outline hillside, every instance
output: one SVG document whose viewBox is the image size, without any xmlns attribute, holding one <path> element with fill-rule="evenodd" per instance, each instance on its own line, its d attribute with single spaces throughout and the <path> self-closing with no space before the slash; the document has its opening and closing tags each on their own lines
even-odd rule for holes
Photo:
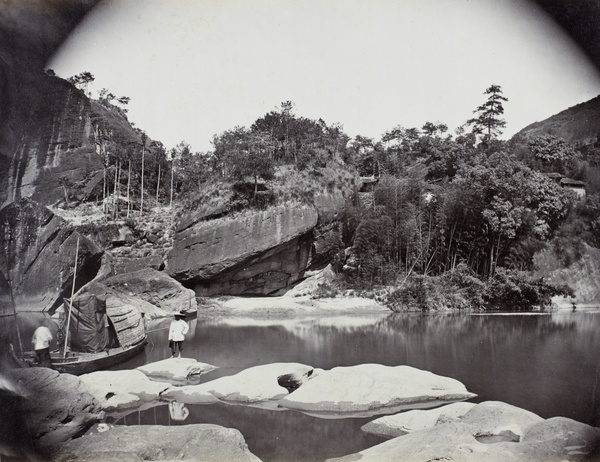
<svg viewBox="0 0 600 462">
<path fill-rule="evenodd" d="M 533 123 L 519 131 L 514 137 L 534 138 L 543 135 L 552 135 L 560 137 L 573 144 L 586 144 L 596 141 L 600 132 L 600 95 L 588 101 L 577 105 L 576 105 L 565 110 L 542 121 Z"/>
</svg>

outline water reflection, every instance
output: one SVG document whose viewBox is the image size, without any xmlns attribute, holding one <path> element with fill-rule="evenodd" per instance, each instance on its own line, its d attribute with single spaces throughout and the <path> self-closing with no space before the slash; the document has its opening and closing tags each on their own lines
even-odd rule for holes
<svg viewBox="0 0 600 462">
<path fill-rule="evenodd" d="M 360 427 L 371 419 L 358 419 L 326 420 L 291 411 L 277 412 L 256 408 L 224 404 L 212 404 L 210 405 L 189 405 L 189 416 L 185 423 L 209 423 L 237 429 L 242 433 L 251 451 L 263 461 L 304 460 L 323 460 L 329 458 L 338 457 L 365 449 L 384 441 L 384 439 L 361 431 Z M 184 423 L 171 418 L 168 404 L 137 412 L 133 412 L 114 423 L 130 425 L 180 425 Z"/>
<path fill-rule="evenodd" d="M 361 316 L 266 320 L 202 319 L 191 320 L 183 355 L 220 367 L 201 378 L 202 382 L 238 372 L 249 367 L 276 362 L 297 362 L 325 369 L 369 363 L 389 365 L 408 365 L 457 379 L 478 396 L 474 401 L 499 400 L 527 409 L 544 417 L 564 416 L 596 426 L 600 426 L 600 354 L 600 312 L 568 311 L 546 314 L 524 315 L 439 315 L 389 314 Z M 360 427 L 370 419 L 327 420 L 291 411 L 275 412 L 271 410 L 223 404 L 202 405 L 154 404 L 126 416 L 114 415 L 118 422 L 130 425 L 146 424 L 179 425 L 194 423 L 212 423 L 241 430 L 252 452 L 264 460 L 319 460 L 355 452 L 383 441 L 361 431 Z M 171 357 L 167 339 L 169 319 L 152 326 L 149 343 L 144 353 L 117 367 L 127 369 Z M 43 315 L 28 313 L 17 317 L 22 343 L 29 342 Z M 11 338 L 17 330 L 14 323 L 3 331 L 3 338 Z"/>
<path fill-rule="evenodd" d="M 189 415 L 189 411 L 185 404 L 176 401 L 172 401 L 174 402 L 169 403 L 169 410 L 170 418 L 175 421 L 181 422 L 186 420 Z"/>
<path fill-rule="evenodd" d="M 593 425 L 600 425 L 598 377 L 600 369 L 600 312 L 582 312 L 578 311 L 536 315 L 434 315 L 394 314 L 375 316 L 332 317 L 321 319 L 288 319 L 253 321 L 250 326 L 231 320 L 198 319 L 192 321 L 184 355 L 220 368 L 202 377 L 203 381 L 234 374 L 248 367 L 275 362 L 297 362 L 324 369 L 368 363 L 376 363 L 393 366 L 405 364 L 460 380 L 471 391 L 478 394 L 476 401 L 501 400 L 532 411 L 544 417 L 565 416 Z M 120 367 L 125 368 L 167 358 L 169 354 L 166 328 L 151 333 L 151 343 L 144 354 Z"/>
</svg>

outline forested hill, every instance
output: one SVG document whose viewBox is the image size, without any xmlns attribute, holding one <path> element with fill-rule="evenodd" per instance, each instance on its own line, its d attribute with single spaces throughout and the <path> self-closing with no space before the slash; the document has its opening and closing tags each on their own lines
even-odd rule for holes
<svg viewBox="0 0 600 462">
<path fill-rule="evenodd" d="M 533 123 L 519 131 L 514 138 L 522 136 L 531 139 L 538 136 L 545 135 L 551 135 L 560 137 L 572 144 L 588 144 L 596 141 L 600 132 L 600 95 L 588 101 L 577 105 L 576 105 L 565 110 L 542 121 Z"/>
</svg>

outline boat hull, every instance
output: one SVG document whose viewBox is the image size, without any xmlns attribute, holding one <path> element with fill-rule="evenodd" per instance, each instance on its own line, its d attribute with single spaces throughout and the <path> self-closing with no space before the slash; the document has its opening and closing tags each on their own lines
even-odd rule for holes
<svg viewBox="0 0 600 462">
<path fill-rule="evenodd" d="M 65 359 L 60 352 L 51 353 L 52 368 L 62 373 L 68 373 L 78 375 L 105 369 L 115 366 L 141 353 L 145 347 L 147 340 L 131 346 L 114 348 L 101 352 L 95 353 L 85 353 L 69 352 Z M 21 362 L 24 367 L 28 367 L 36 366 L 36 362 L 35 355 L 30 354 L 25 356 Z"/>
</svg>

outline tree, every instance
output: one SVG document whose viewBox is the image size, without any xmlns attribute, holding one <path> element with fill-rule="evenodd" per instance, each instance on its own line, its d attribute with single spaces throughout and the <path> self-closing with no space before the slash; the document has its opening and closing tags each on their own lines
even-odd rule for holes
<svg viewBox="0 0 600 462">
<path fill-rule="evenodd" d="M 287 158 L 289 154 L 289 132 L 290 122 L 294 117 L 293 111 L 294 107 L 294 103 L 289 100 L 281 103 L 281 114 L 285 129 L 285 157 Z M 296 163 L 298 158 L 295 158 Z"/>
<path fill-rule="evenodd" d="M 487 101 L 472 112 L 478 116 L 468 120 L 467 124 L 473 126 L 473 133 L 479 135 L 483 135 L 483 138 L 486 143 L 503 133 L 500 130 L 506 126 L 506 122 L 501 117 L 504 112 L 502 101 L 508 102 L 507 98 L 503 96 L 501 86 L 497 85 L 492 85 L 483 93 L 489 95 Z"/>
<path fill-rule="evenodd" d="M 543 135 L 529 141 L 528 145 L 535 158 L 542 162 L 547 171 L 548 170 L 564 173 L 571 164 L 576 155 L 575 148 L 562 138 L 552 135 Z"/>
<path fill-rule="evenodd" d="M 88 84 L 94 81 L 95 77 L 88 71 L 85 71 L 77 75 L 71 77 L 67 80 L 79 89 L 83 90 L 86 95 L 88 94 Z"/>
</svg>

